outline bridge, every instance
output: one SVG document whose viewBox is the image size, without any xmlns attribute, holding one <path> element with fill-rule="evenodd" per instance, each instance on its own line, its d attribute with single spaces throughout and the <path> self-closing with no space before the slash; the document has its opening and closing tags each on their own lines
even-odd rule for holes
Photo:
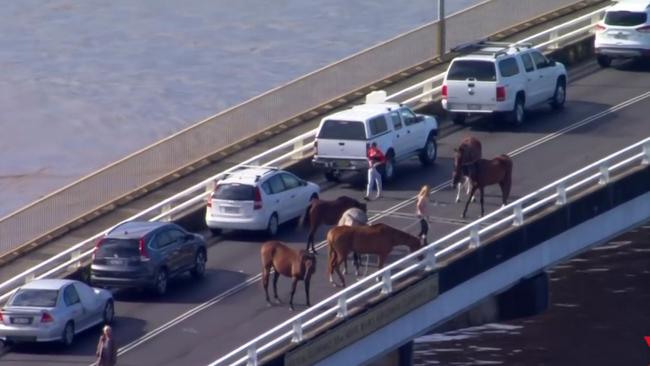
<svg viewBox="0 0 650 366">
<path fill-rule="evenodd" d="M 259 281 L 259 268 L 257 249 L 260 239 L 254 236 L 237 234 L 211 239 L 209 272 L 205 281 L 187 287 L 183 280 L 172 286 L 170 296 L 161 301 L 143 298 L 137 294 L 127 293 L 118 295 L 116 332 L 121 345 L 121 359 L 124 364 L 207 364 L 292 316 L 285 307 L 266 308 L 257 285 Z M 468 128 L 484 141 L 486 157 L 509 151 L 515 159 L 515 184 L 513 191 L 514 197 L 522 197 L 535 190 L 599 159 L 631 145 L 647 133 L 643 118 L 647 111 L 647 73 L 637 69 L 611 70 L 596 70 L 592 62 L 573 68 L 571 79 L 567 109 L 560 114 L 544 110 L 536 111 L 529 124 L 516 130 L 480 123 Z M 440 140 L 439 159 L 434 169 L 424 172 L 416 164 L 404 166 L 400 172 L 400 179 L 388 188 L 385 201 L 371 202 L 370 209 L 375 215 L 372 219 L 413 231 L 413 195 L 422 183 L 439 187 L 433 196 L 437 203 L 435 210 L 437 218 L 430 231 L 437 237 L 442 237 L 469 223 L 458 220 L 460 207 L 454 204 L 452 192 L 444 189 L 449 178 L 451 149 L 466 131 L 449 129 Z M 18 347 L 0 359 L 8 364 L 43 363 L 83 363 L 93 353 L 95 334 L 80 340 L 71 351 L 62 354 L 51 348 L 43 347 L 37 350 Z M 361 187 L 358 179 L 353 178 L 328 188 L 322 196 L 330 198 L 343 194 L 358 195 Z M 327 285 L 321 264 L 312 289 L 315 299 L 322 300 L 335 294 L 335 290 Z M 305 232 L 284 230 L 279 238 L 300 247 L 304 241 Z M 607 89 L 608 94 L 594 92 L 594 84 Z M 476 218 L 476 209 L 470 210 L 470 218 Z M 496 199 L 487 198 L 494 210 Z M 307 175 L 308 179 L 318 180 L 317 176 Z M 281 286 L 284 297 L 288 288 Z"/>
</svg>

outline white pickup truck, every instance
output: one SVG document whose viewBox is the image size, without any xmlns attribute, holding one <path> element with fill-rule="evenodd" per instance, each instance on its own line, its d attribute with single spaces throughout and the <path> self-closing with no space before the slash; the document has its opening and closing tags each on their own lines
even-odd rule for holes
<svg viewBox="0 0 650 366">
<path fill-rule="evenodd" d="M 322 119 L 317 131 L 313 164 L 324 169 L 326 178 L 331 181 L 337 181 L 341 172 L 347 170 L 357 170 L 364 171 L 368 169 L 367 151 L 371 143 L 375 141 L 386 157 L 386 163 L 379 168 L 384 180 L 389 181 L 394 177 L 394 164 L 417 155 L 423 165 L 433 164 L 437 156 L 437 147 L 436 138 L 438 131 L 438 123 L 434 117 L 417 114 L 407 107 L 396 103 L 379 102 L 381 103 L 368 103 L 335 113 Z"/>
<path fill-rule="evenodd" d="M 556 109 L 562 108 L 566 98 L 567 74 L 565 65 L 546 58 L 542 53 L 528 45 L 511 46 L 496 42 L 480 42 L 481 48 L 467 55 L 458 57 L 451 62 L 442 85 L 442 107 L 451 113 L 452 119 L 456 124 L 464 124 L 466 116 L 473 114 L 502 114 L 516 126 L 524 122 L 526 109 L 547 103 Z"/>
</svg>

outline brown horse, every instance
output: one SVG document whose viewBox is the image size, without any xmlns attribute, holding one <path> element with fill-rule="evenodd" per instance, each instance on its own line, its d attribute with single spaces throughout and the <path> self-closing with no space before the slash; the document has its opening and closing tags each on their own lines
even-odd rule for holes
<svg viewBox="0 0 650 366">
<path fill-rule="evenodd" d="M 307 209 L 303 218 L 303 226 L 309 225 L 310 230 L 307 241 L 307 251 L 311 246 L 311 251 L 315 253 L 314 242 L 314 236 L 318 228 L 322 224 L 331 225 L 335 225 L 345 211 L 351 208 L 358 208 L 365 212 L 366 212 L 366 205 L 348 196 L 342 196 L 332 201 L 322 200 L 317 198 L 312 200 L 310 205 Z"/>
<path fill-rule="evenodd" d="M 465 218 L 469 204 L 477 189 L 480 191 L 481 216 L 484 216 L 484 188 L 490 185 L 499 184 L 502 194 L 502 204 L 506 205 L 510 193 L 512 181 L 512 174 L 513 162 L 507 155 L 503 154 L 490 160 L 484 159 L 480 159 L 473 164 L 469 170 L 471 185 L 471 192 L 465 205 L 462 218 Z"/>
<path fill-rule="evenodd" d="M 273 287 L 275 299 L 280 302 L 277 293 L 277 282 L 280 275 L 293 278 L 292 285 L 291 295 L 289 303 L 291 310 L 294 310 L 293 304 L 293 300 L 298 280 L 303 280 L 305 285 L 306 300 L 307 306 L 310 306 L 310 298 L 309 294 L 311 277 L 316 269 L 316 259 L 314 255 L 303 250 L 297 251 L 290 248 L 279 241 L 268 241 L 262 244 L 260 252 L 262 265 L 262 280 L 266 296 L 266 300 L 269 305 L 271 304 L 268 292 L 268 284 L 270 271 L 272 267 L 274 271 Z"/>
<path fill-rule="evenodd" d="M 463 139 L 458 147 L 454 149 L 454 168 L 452 174 L 452 187 L 457 188 L 457 194 L 455 202 L 460 202 L 460 194 L 463 186 L 466 186 L 466 194 L 469 195 L 471 186 L 469 176 L 469 170 L 472 164 L 482 157 L 482 144 L 478 139 L 472 136 L 468 136 Z"/>
<path fill-rule="evenodd" d="M 327 241 L 329 246 L 328 271 L 330 282 L 336 285 L 333 279 L 333 272 L 336 271 L 341 281 L 343 287 L 345 287 L 345 280 L 340 270 L 340 266 L 346 259 L 351 251 L 360 254 L 376 254 L 379 258 L 379 269 L 383 268 L 385 260 L 395 246 L 407 245 L 412 253 L 421 247 L 421 240 L 417 237 L 382 223 L 366 226 L 338 226 L 329 230 L 327 236 Z M 354 266 L 358 266 L 357 262 Z"/>
</svg>

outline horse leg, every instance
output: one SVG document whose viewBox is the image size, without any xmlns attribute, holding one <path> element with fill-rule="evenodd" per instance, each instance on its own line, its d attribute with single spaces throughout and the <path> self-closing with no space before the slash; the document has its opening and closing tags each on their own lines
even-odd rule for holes
<svg viewBox="0 0 650 366">
<path fill-rule="evenodd" d="M 294 310 L 293 301 L 294 295 L 296 290 L 298 279 L 298 278 L 294 276 L 292 282 L 292 287 L 289 304 L 292 311 Z"/>
<path fill-rule="evenodd" d="M 470 202 L 475 193 L 477 187 L 473 186 L 472 185 L 472 189 L 464 208 L 464 210 L 461 216 L 463 219 L 466 217 L 466 213 Z"/>
<path fill-rule="evenodd" d="M 335 265 L 334 264 L 334 269 L 339 277 L 340 280 L 343 288 L 346 286 L 345 279 L 341 272 L 340 268 L 342 261 L 348 256 L 339 255 L 337 252 L 337 259 Z"/>
<path fill-rule="evenodd" d="M 265 292 L 267 304 L 270 305 L 271 305 L 271 303 L 268 292 L 269 272 L 269 268 L 266 268 L 266 266 L 263 270 L 262 277 L 262 281 Z"/>
<path fill-rule="evenodd" d="M 470 194 L 471 184 L 471 180 L 469 176 L 467 176 L 465 177 L 466 195 L 468 195 Z M 474 202 L 476 201 L 476 197 L 474 195 L 472 198 L 472 202 Z"/>
<path fill-rule="evenodd" d="M 360 277 L 360 256 L 357 252 L 353 252 L 353 263 L 355 267 L 355 274 L 357 278 Z"/>
<path fill-rule="evenodd" d="M 378 271 L 380 271 L 384 266 L 385 259 L 388 254 L 380 253 L 378 255 Z M 382 280 L 382 276 L 377 276 L 376 279 L 377 282 L 379 282 Z"/>
<path fill-rule="evenodd" d="M 349 274 L 348 273 L 348 266 L 347 261 L 348 263 L 348 258 L 347 258 L 343 261 L 343 265 L 344 265 L 342 273 L 345 275 Z"/>
<path fill-rule="evenodd" d="M 460 196 L 464 183 L 458 183 L 456 184 L 457 194 L 455 200 L 456 203 L 460 202 Z"/>
<path fill-rule="evenodd" d="M 307 278 L 304 282 L 306 298 L 306 303 L 309 308 L 311 306 L 310 301 L 310 278 Z"/>
<path fill-rule="evenodd" d="M 314 244 L 315 228 L 312 226 L 310 229 L 307 240 L 306 251 L 309 251 L 311 245 L 312 252 L 315 252 L 314 248 Z"/>
<path fill-rule="evenodd" d="M 481 217 L 485 216 L 484 215 L 484 187 L 481 186 L 479 189 L 480 191 L 480 197 L 481 213 Z"/>
<path fill-rule="evenodd" d="M 277 291 L 277 283 L 280 275 L 278 271 L 276 270 L 274 271 L 273 286 L 274 292 L 274 296 L 278 303 L 280 303 L 281 302 L 278 296 Z"/>
<path fill-rule="evenodd" d="M 335 286 L 336 288 L 336 285 L 333 279 L 333 274 L 337 258 L 337 253 L 330 245 L 329 252 L 328 270 L 329 278 L 329 282 Z"/>
</svg>

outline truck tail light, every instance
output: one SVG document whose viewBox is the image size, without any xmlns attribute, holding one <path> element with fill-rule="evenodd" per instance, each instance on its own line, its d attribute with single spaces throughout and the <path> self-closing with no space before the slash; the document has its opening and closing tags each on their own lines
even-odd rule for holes
<svg viewBox="0 0 650 366">
<path fill-rule="evenodd" d="M 254 210 L 257 210 L 262 209 L 262 199 L 260 190 L 258 185 L 255 187 L 254 198 L 254 207 L 253 205 Z"/>
<path fill-rule="evenodd" d="M 594 31 L 598 33 L 601 32 L 605 31 L 607 29 L 605 25 L 598 23 L 600 24 L 596 24 L 594 28 Z"/>
<path fill-rule="evenodd" d="M 506 100 L 506 90 L 504 86 L 497 86 L 496 91 L 496 100 L 497 102 L 501 102 Z"/>
<path fill-rule="evenodd" d="M 448 86 L 445 84 L 443 84 L 441 90 L 442 99 L 444 99 L 444 100 L 448 99 Z"/>
</svg>

